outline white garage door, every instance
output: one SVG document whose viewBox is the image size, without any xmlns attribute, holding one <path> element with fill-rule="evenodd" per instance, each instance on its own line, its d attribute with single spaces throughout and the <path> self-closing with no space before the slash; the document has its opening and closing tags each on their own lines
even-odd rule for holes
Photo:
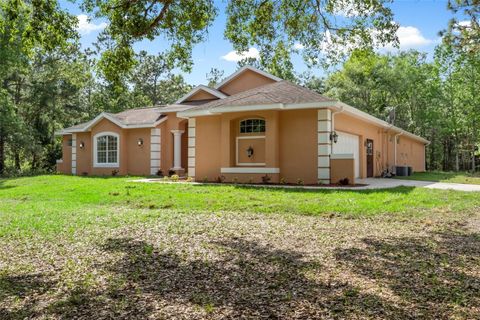
<svg viewBox="0 0 480 320">
<path fill-rule="evenodd" d="M 354 154 L 355 172 L 355 178 L 359 178 L 360 167 L 359 154 L 359 136 L 337 131 L 338 139 L 337 143 L 333 143 L 332 150 L 332 154 Z"/>
</svg>

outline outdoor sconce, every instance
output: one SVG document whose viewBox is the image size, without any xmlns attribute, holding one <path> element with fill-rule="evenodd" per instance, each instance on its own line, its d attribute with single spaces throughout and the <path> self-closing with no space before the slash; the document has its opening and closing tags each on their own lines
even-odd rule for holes
<svg viewBox="0 0 480 320">
<path fill-rule="evenodd" d="M 335 143 L 337 143 L 338 139 L 338 133 L 337 135 L 336 131 L 334 131 L 330 133 L 330 140 L 334 142 Z"/>
<path fill-rule="evenodd" d="M 247 151 L 247 156 L 250 158 L 253 156 L 254 150 L 250 145 L 249 148 L 245 151 Z"/>
<path fill-rule="evenodd" d="M 79 148 L 82 149 L 86 146 L 85 145 L 83 141 L 81 141 L 79 145 Z"/>
<path fill-rule="evenodd" d="M 143 146 L 143 139 L 141 138 L 140 137 L 137 141 L 137 145 L 140 147 Z"/>
</svg>

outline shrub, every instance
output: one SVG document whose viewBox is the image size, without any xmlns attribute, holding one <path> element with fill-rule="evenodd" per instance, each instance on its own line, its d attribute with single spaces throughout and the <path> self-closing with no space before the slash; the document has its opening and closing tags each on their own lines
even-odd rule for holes
<svg viewBox="0 0 480 320">
<path fill-rule="evenodd" d="M 262 176 L 262 181 L 264 184 L 268 184 L 270 182 L 271 178 L 270 175 L 269 177 L 267 173 L 265 176 Z"/>
<path fill-rule="evenodd" d="M 176 182 L 179 180 L 179 176 L 175 174 L 170 177 L 171 181 Z"/>
<path fill-rule="evenodd" d="M 193 182 L 194 179 L 192 178 L 194 177 L 188 176 L 186 180 L 186 182 Z"/>
<path fill-rule="evenodd" d="M 165 176 L 163 174 L 163 171 L 162 170 L 158 170 L 156 173 L 157 176 L 161 177 Z"/>
<path fill-rule="evenodd" d="M 208 178 L 209 177 L 205 176 L 202 181 L 204 182 L 202 183 L 207 183 L 208 182 Z"/>
<path fill-rule="evenodd" d="M 349 185 L 350 183 L 349 179 L 348 178 L 344 178 L 340 180 L 339 179 L 339 183 L 342 185 Z"/>
<path fill-rule="evenodd" d="M 297 185 L 304 185 L 304 181 L 302 179 L 298 178 L 297 181 Z"/>
<path fill-rule="evenodd" d="M 287 184 L 287 183 L 286 179 L 282 177 L 280 180 L 280 184 Z"/>
<path fill-rule="evenodd" d="M 216 182 L 219 183 L 223 183 L 225 180 L 225 176 L 221 175 L 223 176 L 219 176 L 216 178 Z"/>
<path fill-rule="evenodd" d="M 113 176 L 117 176 L 119 172 L 119 170 L 115 169 L 116 170 L 112 170 L 111 175 Z"/>
<path fill-rule="evenodd" d="M 169 170 L 168 172 L 168 176 L 176 175 L 174 174 L 177 173 L 173 170 Z"/>
<path fill-rule="evenodd" d="M 170 181 L 170 180 L 168 176 L 164 176 L 163 179 L 163 181 Z"/>
</svg>

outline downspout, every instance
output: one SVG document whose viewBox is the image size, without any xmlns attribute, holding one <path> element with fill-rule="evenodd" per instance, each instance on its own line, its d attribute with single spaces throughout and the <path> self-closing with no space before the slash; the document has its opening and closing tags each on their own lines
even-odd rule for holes
<svg viewBox="0 0 480 320">
<path fill-rule="evenodd" d="M 391 123 L 390 125 L 384 132 L 385 135 L 386 133 L 386 138 L 384 143 L 386 146 L 386 153 L 384 149 L 385 158 L 386 158 L 384 163 L 386 163 L 386 167 L 388 171 L 389 169 L 389 133 L 393 126 Z M 385 170 L 384 168 L 383 170 Z"/>
<path fill-rule="evenodd" d="M 394 162 L 395 172 L 396 174 L 397 158 L 397 137 L 401 136 L 402 134 L 403 136 L 403 132 L 401 132 L 397 134 L 394 137 Z"/>
</svg>

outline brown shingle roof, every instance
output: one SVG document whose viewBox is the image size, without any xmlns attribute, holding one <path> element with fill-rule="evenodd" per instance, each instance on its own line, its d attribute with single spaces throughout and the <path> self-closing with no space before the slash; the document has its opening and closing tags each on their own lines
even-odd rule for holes
<svg viewBox="0 0 480 320">
<path fill-rule="evenodd" d="M 126 125 L 133 125 L 153 123 L 159 120 L 162 115 L 160 108 L 154 108 L 148 107 L 150 108 L 145 108 L 131 109 L 123 111 L 119 113 L 113 114 L 108 114 L 117 119 L 121 122 Z"/>
<path fill-rule="evenodd" d="M 280 103 L 288 104 L 301 103 L 322 102 L 335 101 L 311 90 L 285 80 L 284 80 L 254 88 L 233 95 L 222 99 L 216 100 L 193 108 L 190 110 L 203 110 L 212 109 L 220 107 L 233 106 L 242 106 L 265 105 Z"/>
</svg>

